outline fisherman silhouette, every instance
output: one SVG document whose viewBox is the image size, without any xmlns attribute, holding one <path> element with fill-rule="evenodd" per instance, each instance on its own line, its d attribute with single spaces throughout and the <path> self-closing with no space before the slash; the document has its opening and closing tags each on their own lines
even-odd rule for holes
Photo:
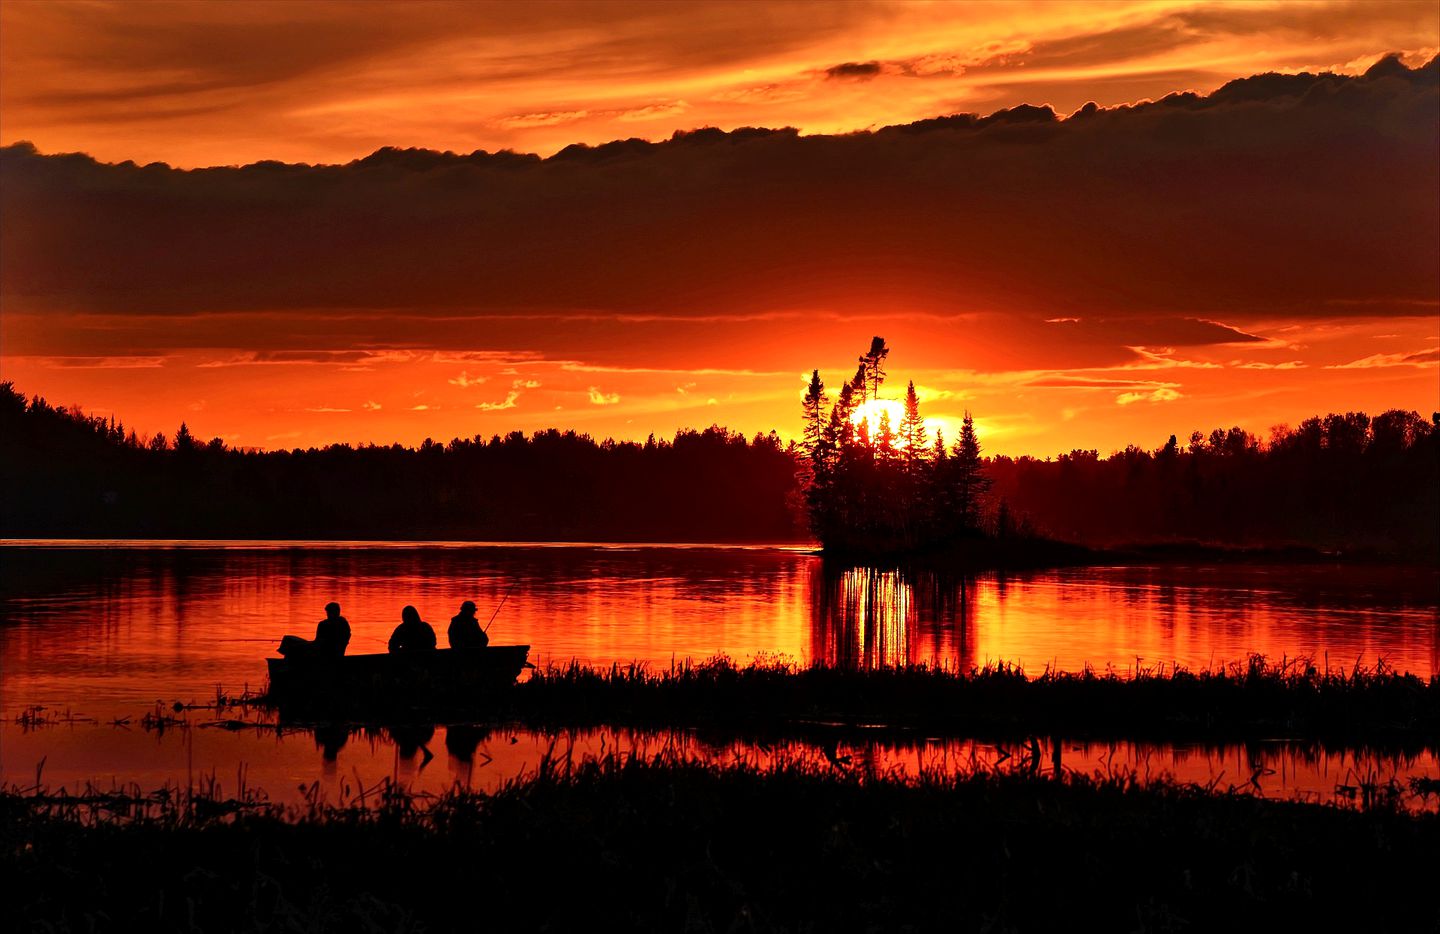
<svg viewBox="0 0 1440 934">
<path fill-rule="evenodd" d="M 421 619 L 417 610 L 412 606 L 406 605 L 402 611 L 402 621 L 389 638 L 388 648 L 391 653 L 417 651 L 434 650 L 437 644 L 436 635 L 432 627 Z"/>
<path fill-rule="evenodd" d="M 318 623 L 313 641 L 294 635 L 284 635 L 278 649 L 279 654 L 286 657 L 303 658 L 337 658 L 343 656 L 351 637 L 351 630 L 348 621 L 340 613 L 340 605 L 334 601 L 325 605 L 326 618 Z"/>
<path fill-rule="evenodd" d="M 476 604 L 468 600 L 461 604 L 459 613 L 453 617 L 447 631 L 449 644 L 452 649 L 462 649 L 483 648 L 488 645 L 488 634 L 481 628 L 476 615 Z"/>
<path fill-rule="evenodd" d="M 325 605 L 326 618 L 317 624 L 316 632 L 313 643 L 315 655 L 330 657 L 343 656 L 351 638 L 351 630 L 347 619 L 340 614 L 341 606 L 336 602 L 331 602 Z"/>
</svg>

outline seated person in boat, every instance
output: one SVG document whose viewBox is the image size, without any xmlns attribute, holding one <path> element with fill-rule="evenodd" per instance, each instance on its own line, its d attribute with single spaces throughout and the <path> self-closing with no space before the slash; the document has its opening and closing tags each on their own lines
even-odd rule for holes
<svg viewBox="0 0 1440 934">
<path fill-rule="evenodd" d="M 437 644 L 436 635 L 432 627 L 421 619 L 417 610 L 412 606 L 405 606 L 402 611 L 402 621 L 393 632 L 388 645 L 391 653 L 415 651 L 434 650 Z"/>
<path fill-rule="evenodd" d="M 455 649 L 485 648 L 488 644 L 488 634 L 480 627 L 476 614 L 476 603 L 467 600 L 461 605 L 459 613 L 453 617 L 448 628 L 448 637 L 450 648 Z"/>
<path fill-rule="evenodd" d="M 280 655 L 292 658 L 335 658 L 343 656 L 351 637 L 351 630 L 348 622 L 340 613 L 340 605 L 334 601 L 325 606 L 326 618 L 318 623 L 314 639 L 309 640 L 293 635 L 284 635 L 278 651 Z"/>
<path fill-rule="evenodd" d="M 338 657 L 344 655 L 351 637 L 351 629 L 347 619 L 340 614 L 340 605 L 336 602 L 330 602 L 325 606 L 326 618 L 318 623 L 313 643 L 315 655 L 325 657 Z"/>
</svg>

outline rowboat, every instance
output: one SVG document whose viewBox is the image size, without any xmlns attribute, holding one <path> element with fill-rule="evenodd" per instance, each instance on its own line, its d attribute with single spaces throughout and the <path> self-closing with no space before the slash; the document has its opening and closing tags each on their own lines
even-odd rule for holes
<svg viewBox="0 0 1440 934">
<path fill-rule="evenodd" d="M 300 656 L 267 659 L 269 675 L 269 699 L 276 703 L 326 701 L 381 706 L 427 703 L 467 703 L 513 684 L 527 662 L 529 645 L 490 646 L 471 649 L 442 649 L 395 653 L 348 655 L 337 658 L 320 658 Z"/>
</svg>

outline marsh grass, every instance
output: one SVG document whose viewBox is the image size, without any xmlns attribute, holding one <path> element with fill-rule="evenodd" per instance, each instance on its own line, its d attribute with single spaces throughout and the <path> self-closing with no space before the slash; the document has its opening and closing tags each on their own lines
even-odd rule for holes
<svg viewBox="0 0 1440 934">
<path fill-rule="evenodd" d="M 1210 741 L 1269 739 L 1318 740 L 1354 748 L 1383 746 L 1433 750 L 1440 746 L 1440 676 L 1425 680 L 1384 666 L 1322 669 L 1307 659 L 1272 661 L 1257 655 L 1244 662 L 1196 671 L 1177 666 L 1138 666 L 1126 672 L 1085 670 L 1075 673 L 1047 670 L 1033 678 L 1016 665 L 993 664 L 963 672 L 922 665 L 854 670 L 770 660 L 739 666 L 723 656 L 696 665 L 686 662 L 659 669 L 642 664 L 596 669 L 574 663 L 539 669 L 507 697 L 500 712 L 519 721 L 540 724 L 629 724 L 643 726 L 725 726 L 786 731 L 809 725 L 906 727 L 949 736 L 999 733 Z"/>
<path fill-rule="evenodd" d="M 1268 801 L 1215 788 L 1139 778 L 1130 773 L 1047 776 L 1016 768 L 913 775 L 831 768 L 797 760 L 758 766 L 701 764 L 663 752 L 652 756 L 545 757 L 534 769 L 488 794 L 457 788 L 437 796 L 413 796 L 392 781 L 352 790 L 346 798 L 281 807 L 253 791 L 225 797 L 215 785 L 194 793 L 143 794 L 133 787 L 68 795 L 36 787 L 0 792 L 0 869 L 13 885 L 7 908 L 23 925 L 92 930 L 401 930 L 606 928 L 637 930 L 910 930 L 943 927 L 1022 931 L 1094 926 L 1132 930 L 1291 929 L 1301 924 L 1385 931 L 1440 921 L 1430 894 L 1440 818 L 1404 813 L 1389 796 L 1323 805 Z"/>
</svg>

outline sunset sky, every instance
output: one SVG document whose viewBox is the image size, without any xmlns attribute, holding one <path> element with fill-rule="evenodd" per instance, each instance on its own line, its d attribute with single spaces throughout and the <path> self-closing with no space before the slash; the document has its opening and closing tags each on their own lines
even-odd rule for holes
<svg viewBox="0 0 1440 934">
<path fill-rule="evenodd" d="M 914 378 L 927 414 L 947 422 L 974 410 L 987 451 L 1017 454 L 1160 445 L 1168 434 L 1238 424 L 1257 432 L 1327 410 L 1440 409 L 1440 99 L 1437 83 L 1440 12 L 1435 3 L 223 3 L 6 2 L 0 12 L 0 377 L 54 402 L 119 416 L 144 434 L 188 422 L 195 434 L 268 449 L 343 441 L 412 442 L 555 426 L 632 439 L 710 424 L 796 435 L 805 377 L 817 366 L 833 390 L 877 334 L 891 343 L 889 396 Z M 987 122 L 933 117 L 1004 112 Z"/>
</svg>

